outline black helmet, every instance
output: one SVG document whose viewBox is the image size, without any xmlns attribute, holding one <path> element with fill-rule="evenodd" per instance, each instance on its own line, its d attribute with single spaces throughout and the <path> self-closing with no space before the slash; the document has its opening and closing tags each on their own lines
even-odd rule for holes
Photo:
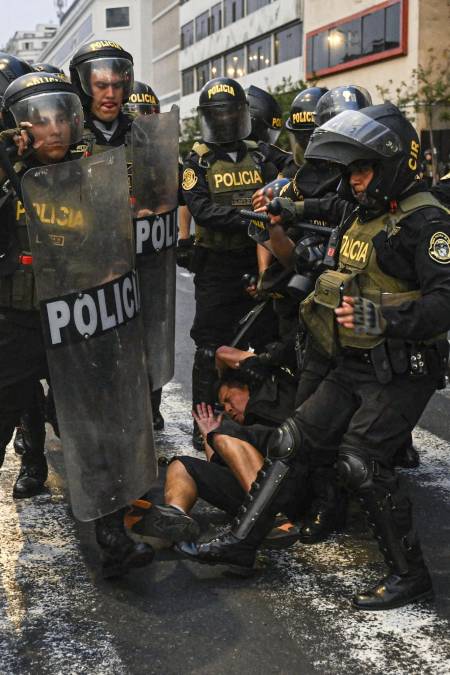
<svg viewBox="0 0 450 675">
<path fill-rule="evenodd" d="M 243 88 L 236 80 L 221 77 L 208 81 L 201 90 L 199 101 L 198 111 L 202 136 L 204 142 L 215 144 L 230 143 L 248 138 L 251 132 L 251 122 L 248 102 Z"/>
<path fill-rule="evenodd" d="M 108 83 L 112 74 L 120 76 L 114 83 L 120 83 L 123 89 L 122 103 L 126 103 L 132 90 L 134 76 L 133 71 L 133 58 L 131 54 L 123 49 L 118 43 L 106 40 L 97 40 L 81 46 L 72 58 L 70 64 L 70 70 L 71 80 L 82 101 L 83 105 L 89 105 L 92 98 L 91 79 L 92 73 L 97 72 L 102 74 L 102 78 Z"/>
<path fill-rule="evenodd" d="M 344 110 L 357 110 L 372 105 L 372 99 L 370 94 L 365 88 L 355 85 L 337 86 L 324 94 L 317 105 L 315 122 L 317 126 L 320 126 Z"/>
<path fill-rule="evenodd" d="M 3 95 L 8 86 L 17 78 L 28 73 L 33 72 L 33 67 L 25 61 L 17 57 L 5 52 L 0 52 L 0 96 Z"/>
<path fill-rule="evenodd" d="M 246 94 L 249 105 L 252 128 L 251 131 L 250 139 L 256 141 L 261 141 L 273 144 L 275 143 L 282 129 L 282 113 L 281 108 L 275 98 L 269 93 L 258 87 L 252 85 L 246 90 Z"/>
<path fill-rule="evenodd" d="M 65 125 L 67 132 L 67 144 L 71 145 L 79 141 L 83 136 L 84 118 L 80 100 L 72 85 L 64 74 L 44 73 L 29 73 L 18 78 L 11 83 L 5 92 L 3 100 L 3 111 L 5 122 L 9 128 L 17 127 L 23 122 L 30 122 L 33 126 L 41 128 L 51 123 Z"/>
<path fill-rule="evenodd" d="M 123 107 L 123 111 L 135 117 L 141 115 L 147 115 L 160 112 L 160 105 L 159 100 L 150 86 L 142 82 L 134 81 L 133 87 L 127 103 Z"/>
<path fill-rule="evenodd" d="M 419 138 L 414 128 L 397 107 L 390 103 L 370 106 L 358 111 L 344 111 L 314 131 L 305 154 L 306 159 L 320 159 L 342 165 L 346 169 L 339 191 L 348 198 L 353 198 L 348 179 L 350 165 L 355 162 L 368 163 L 374 167 L 374 176 L 366 191 L 367 197 L 380 206 L 387 206 L 390 200 L 397 199 L 416 178 L 420 149 Z"/>
<path fill-rule="evenodd" d="M 291 105 L 289 116 L 285 126 L 291 132 L 313 131 L 315 127 L 315 116 L 317 104 L 323 95 L 329 91 L 324 87 L 311 87 L 300 92 L 294 99 Z"/>
<path fill-rule="evenodd" d="M 37 72 L 55 73 L 59 73 L 64 74 L 64 71 L 60 68 L 49 63 L 34 63 L 33 66 L 34 70 Z"/>
</svg>

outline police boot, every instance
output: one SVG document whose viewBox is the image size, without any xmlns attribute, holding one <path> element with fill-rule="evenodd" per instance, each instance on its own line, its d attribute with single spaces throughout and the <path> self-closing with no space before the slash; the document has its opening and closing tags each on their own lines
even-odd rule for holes
<svg viewBox="0 0 450 675">
<path fill-rule="evenodd" d="M 345 522 L 347 500 L 344 492 L 337 482 L 336 471 L 332 468 L 324 467 L 311 470 L 310 480 L 313 496 L 313 500 L 300 528 L 299 538 L 302 543 L 310 544 L 319 542 L 329 537 L 332 533 L 343 529 Z"/>
<path fill-rule="evenodd" d="M 19 455 L 23 455 L 25 451 L 25 443 L 22 429 L 19 425 L 16 429 L 16 431 L 13 445 L 15 453 Z"/>
<path fill-rule="evenodd" d="M 124 516 L 127 509 L 121 509 L 113 513 L 98 519 L 95 524 L 96 538 L 98 544 L 102 551 L 102 572 L 105 579 L 120 577 L 127 573 L 132 568 L 144 567 L 152 562 L 154 555 L 154 550 L 150 545 L 143 543 L 135 543 L 127 536 L 124 525 Z"/>
<path fill-rule="evenodd" d="M 393 465 L 397 467 L 410 469 L 413 468 L 417 468 L 420 464 L 420 458 L 419 454 L 417 450 L 412 443 L 412 438 L 404 447 L 398 449 L 394 457 Z"/>
<path fill-rule="evenodd" d="M 218 376 L 215 364 L 215 356 L 216 346 L 210 345 L 211 346 L 199 347 L 195 352 L 192 375 L 192 399 L 193 409 L 196 410 L 196 405 L 204 402 L 211 405 L 215 404 L 214 387 Z M 196 424 L 194 421 L 192 441 L 193 447 L 201 453 L 204 449 L 204 442 Z"/>
<path fill-rule="evenodd" d="M 18 477 L 13 488 L 13 497 L 17 499 L 31 497 L 43 491 L 45 482 L 48 476 L 48 470 L 46 458 L 44 453 L 45 449 L 45 423 L 42 408 L 36 407 L 23 413 L 21 417 L 21 425 L 24 448 L 24 451 L 21 457 L 21 466 Z"/>
<path fill-rule="evenodd" d="M 289 473 L 292 461 L 300 444 L 300 435 L 293 421 L 289 419 L 273 432 L 268 444 L 268 455 L 230 529 L 218 537 L 208 542 L 198 544 L 183 542 L 177 545 L 175 549 L 190 560 L 211 565 L 226 565 L 235 572 L 248 573 L 253 569 L 257 549 L 273 526 L 276 514 L 284 509 L 286 496 L 282 488 Z"/>
<path fill-rule="evenodd" d="M 160 411 L 161 398 L 162 394 L 162 388 L 151 392 L 151 401 L 153 420 L 153 429 L 156 431 L 160 431 L 164 429 L 165 423 L 164 419 Z"/>
<path fill-rule="evenodd" d="M 353 598 L 354 607 L 364 610 L 385 610 L 398 607 L 433 596 L 432 582 L 424 561 L 417 535 L 413 528 L 410 500 L 403 488 L 399 487 L 398 480 L 390 470 L 375 467 L 373 481 L 359 490 L 359 497 L 369 521 L 369 525 L 377 538 L 380 550 L 389 569 L 389 575 L 378 582 L 374 587 L 356 594 Z"/>
</svg>

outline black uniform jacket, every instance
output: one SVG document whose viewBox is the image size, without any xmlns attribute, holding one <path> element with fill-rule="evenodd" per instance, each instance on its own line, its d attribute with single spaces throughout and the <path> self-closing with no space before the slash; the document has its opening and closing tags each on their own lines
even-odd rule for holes
<svg viewBox="0 0 450 675">
<path fill-rule="evenodd" d="M 187 190 L 183 189 L 184 199 L 196 223 L 211 230 L 232 232 L 247 231 L 249 223 L 244 223 L 239 213 L 240 209 L 234 207 L 218 205 L 212 202 L 207 180 L 207 168 L 201 165 L 197 153 L 191 152 L 184 163 L 184 169 L 192 169 L 197 179 L 193 187 Z M 275 179 L 279 172 L 276 166 L 261 152 L 261 167 L 263 178 L 266 183 Z M 219 145 L 214 145 L 215 158 L 230 161 L 228 153 Z M 247 152 L 247 148 L 244 142 L 240 142 L 237 148 L 237 162 L 241 161 Z"/>
</svg>

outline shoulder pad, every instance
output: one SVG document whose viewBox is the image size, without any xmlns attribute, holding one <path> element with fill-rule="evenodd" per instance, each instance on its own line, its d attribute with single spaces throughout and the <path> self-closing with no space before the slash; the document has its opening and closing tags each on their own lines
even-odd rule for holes
<svg viewBox="0 0 450 675">
<path fill-rule="evenodd" d="M 244 144 L 245 144 L 248 150 L 256 150 L 260 147 L 261 143 L 262 142 L 258 142 L 250 140 L 244 140 Z"/>
<path fill-rule="evenodd" d="M 398 204 L 398 208 L 401 213 L 405 215 L 414 211 L 428 207 L 433 207 L 448 212 L 448 209 L 430 192 L 419 192 L 408 197 Z"/>
<path fill-rule="evenodd" d="M 195 142 L 192 148 L 192 152 L 196 154 L 201 158 L 212 152 L 212 149 L 205 143 Z"/>
</svg>

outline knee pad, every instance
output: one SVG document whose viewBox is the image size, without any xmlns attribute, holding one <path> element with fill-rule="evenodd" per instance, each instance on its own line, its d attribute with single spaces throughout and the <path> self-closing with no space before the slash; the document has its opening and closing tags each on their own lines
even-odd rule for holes
<svg viewBox="0 0 450 675">
<path fill-rule="evenodd" d="M 363 455 L 350 450 L 339 451 L 336 467 L 339 480 L 342 485 L 349 489 L 357 491 L 362 488 L 368 486 L 372 483 L 373 473 L 373 462 Z"/>
<path fill-rule="evenodd" d="M 302 444 L 302 436 L 297 426 L 292 418 L 288 418 L 281 426 L 274 430 L 269 440 L 267 449 L 268 455 L 271 459 L 277 459 L 288 460 L 296 455 Z"/>
</svg>

